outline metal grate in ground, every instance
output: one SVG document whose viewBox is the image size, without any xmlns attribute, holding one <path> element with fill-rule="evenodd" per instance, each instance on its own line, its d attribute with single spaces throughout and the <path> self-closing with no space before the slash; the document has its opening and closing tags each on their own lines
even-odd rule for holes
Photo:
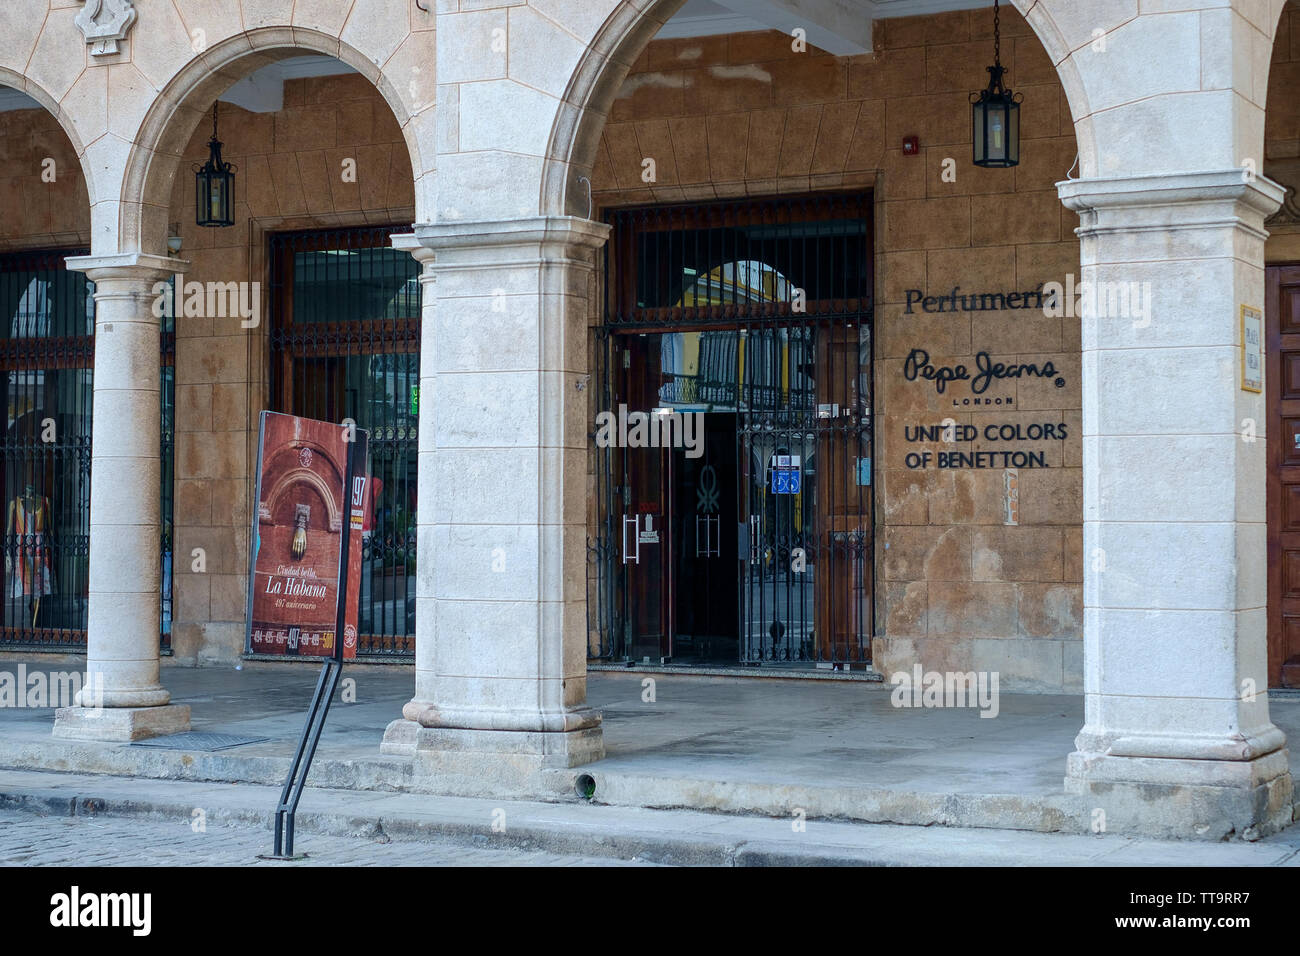
<svg viewBox="0 0 1300 956">
<path fill-rule="evenodd" d="M 220 751 L 248 744 L 268 741 L 269 737 L 247 737 L 228 734 L 201 732 L 185 732 L 134 742 L 133 746 L 159 749 L 180 750 L 192 750 L 210 752 Z"/>
</svg>

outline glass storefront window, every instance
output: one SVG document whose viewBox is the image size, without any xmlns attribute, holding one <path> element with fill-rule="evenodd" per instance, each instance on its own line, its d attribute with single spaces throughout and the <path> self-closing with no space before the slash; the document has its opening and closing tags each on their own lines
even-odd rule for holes
<svg viewBox="0 0 1300 956">
<path fill-rule="evenodd" d="M 348 419 L 369 432 L 370 465 L 376 494 L 364 541 L 359 620 L 359 655 L 411 655 L 414 651 L 420 287 L 418 264 L 408 253 L 390 248 L 389 238 L 400 226 L 283 234 L 272 237 L 273 290 L 277 313 L 272 332 L 272 387 L 277 410 L 333 423 Z"/>
<path fill-rule="evenodd" d="M 4 318 L 0 331 L 0 356 L 6 380 L 7 421 L 0 452 L 3 458 L 4 544 L 4 598 L 0 645 L 66 649 L 84 648 L 87 617 L 94 327 L 93 285 L 83 273 L 67 271 L 63 258 L 85 250 L 56 250 L 0 255 L 0 305 Z M 162 541 L 163 562 L 161 643 L 169 645 L 171 613 L 172 436 L 174 416 L 174 331 L 168 319 L 162 343 Z"/>
<path fill-rule="evenodd" d="M 619 435 L 596 433 L 595 463 L 600 509 L 588 551 L 593 656 L 617 660 L 836 667 L 863 666 L 869 660 L 873 595 L 871 230 L 868 201 L 860 195 L 782 201 L 674 206 L 614 211 L 605 278 L 607 319 L 597 335 L 596 355 L 604 370 L 597 413 L 619 417 Z M 667 440 L 674 427 L 684 440 Z"/>
</svg>

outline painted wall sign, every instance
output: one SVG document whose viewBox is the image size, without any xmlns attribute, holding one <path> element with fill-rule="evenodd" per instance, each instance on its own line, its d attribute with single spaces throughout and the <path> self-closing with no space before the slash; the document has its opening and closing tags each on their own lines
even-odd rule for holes
<svg viewBox="0 0 1300 956">
<path fill-rule="evenodd" d="M 1065 441 L 1068 437 L 1068 426 L 1065 422 L 1047 423 L 992 423 L 981 426 L 953 423 L 948 424 L 904 426 L 904 440 L 911 444 L 937 442 L 949 443 L 975 441 Z M 961 451 L 955 450 L 925 451 L 907 453 L 904 463 L 908 469 L 923 470 L 933 467 L 940 469 L 988 469 L 1049 468 L 1045 453 L 1036 451 L 1004 450 Z M 1016 498 L 1018 510 L 1018 490 Z"/>
<path fill-rule="evenodd" d="M 1263 382 L 1263 362 L 1262 313 L 1258 308 L 1242 305 L 1240 309 L 1242 356 L 1242 368 L 1241 389 L 1257 393 L 1262 392 Z"/>
<path fill-rule="evenodd" d="M 1068 424 L 1063 423 L 1032 423 L 1027 425 L 1016 423 L 993 423 L 981 427 L 965 424 L 904 426 L 904 440 L 910 443 L 925 442 L 958 442 L 973 441 L 980 437 L 988 441 L 1018 441 L 1063 440 L 1068 438 Z"/>
<path fill-rule="evenodd" d="M 974 395 L 982 395 L 994 381 L 1026 377 L 1051 378 L 1058 389 L 1065 386 L 1065 380 L 1051 361 L 1040 364 L 1032 363 L 1009 363 L 995 362 L 987 352 L 982 351 L 976 354 L 974 374 L 964 363 L 948 366 L 936 365 L 931 362 L 929 353 L 923 349 L 913 348 L 909 353 L 904 363 L 903 374 L 907 381 L 923 380 L 934 382 L 937 394 L 943 394 L 948 384 L 961 381 L 969 381 Z"/>
<path fill-rule="evenodd" d="M 905 314 L 915 313 L 914 306 L 919 306 L 922 313 L 993 311 L 1031 309 L 1043 310 L 1044 288 L 1041 282 L 1036 289 L 1028 291 L 982 292 L 960 295 L 960 287 L 956 286 L 949 292 L 935 296 L 927 294 L 927 290 L 915 289 L 905 290 L 906 301 Z"/>
<path fill-rule="evenodd" d="M 933 467 L 941 470 L 962 469 L 979 470 L 1017 468 L 1049 468 L 1044 453 L 1000 450 L 971 452 L 950 451 L 932 452 L 928 451 L 908 453 L 905 459 L 906 468 L 914 470 L 924 470 Z"/>
</svg>

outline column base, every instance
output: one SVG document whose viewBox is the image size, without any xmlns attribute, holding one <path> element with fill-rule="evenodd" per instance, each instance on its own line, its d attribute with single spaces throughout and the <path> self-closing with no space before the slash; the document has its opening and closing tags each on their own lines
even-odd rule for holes
<svg viewBox="0 0 1300 956">
<path fill-rule="evenodd" d="M 384 753 L 412 756 L 414 763 L 414 784 L 417 789 L 451 795 L 493 797 L 551 797 L 563 792 L 572 792 L 572 776 L 557 772 L 604 758 L 603 733 L 599 726 L 567 731 L 484 730 L 422 726 L 412 721 L 398 720 L 389 725 L 380 751 Z"/>
<path fill-rule="evenodd" d="M 410 757 L 414 757 L 417 743 L 417 738 L 421 725 L 413 720 L 399 718 L 392 721 L 387 725 L 380 747 L 381 754 Z"/>
<path fill-rule="evenodd" d="M 1252 840 L 1281 830 L 1292 822 L 1293 786 L 1288 767 L 1288 751 L 1284 748 L 1250 760 L 1223 760 L 1130 756 L 1077 751 L 1069 755 L 1064 790 L 1095 801 L 1092 828 L 1100 832 L 1131 833 L 1162 838 L 1222 840 L 1237 837 Z"/>
<path fill-rule="evenodd" d="M 131 741 L 190 731 L 191 710 L 189 705 L 169 704 L 164 706 L 142 707 L 69 707 L 56 709 L 53 737 L 63 739 L 114 741 Z"/>
</svg>

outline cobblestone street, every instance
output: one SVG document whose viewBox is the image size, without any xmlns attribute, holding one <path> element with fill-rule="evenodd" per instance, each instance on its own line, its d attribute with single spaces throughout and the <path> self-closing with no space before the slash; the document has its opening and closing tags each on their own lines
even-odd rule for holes
<svg viewBox="0 0 1300 956">
<path fill-rule="evenodd" d="M 651 865 L 640 862 L 468 845 L 448 840 L 409 842 L 382 842 L 362 837 L 338 837 L 299 833 L 295 850 L 307 854 L 307 859 L 295 862 L 258 860 L 256 855 L 270 852 L 271 831 L 210 826 L 196 833 L 187 819 L 173 823 L 136 819 L 43 816 L 19 811 L 0 811 L 0 866 L 245 866 L 278 867 L 312 865 L 377 866 L 606 866 Z"/>
</svg>

